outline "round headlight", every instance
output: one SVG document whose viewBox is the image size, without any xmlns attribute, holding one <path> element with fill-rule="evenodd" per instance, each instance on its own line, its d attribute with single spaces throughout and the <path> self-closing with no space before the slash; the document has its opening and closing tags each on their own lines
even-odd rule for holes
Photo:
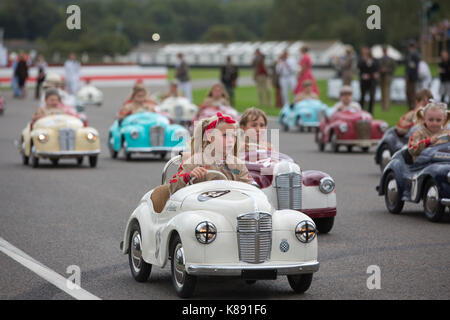
<svg viewBox="0 0 450 320">
<path fill-rule="evenodd" d="M 328 194 L 332 192 L 335 188 L 335 184 L 334 180 L 330 177 L 325 177 L 321 179 L 319 184 L 319 188 L 322 193 Z"/>
<path fill-rule="evenodd" d="M 203 244 L 208 244 L 212 242 L 216 239 L 217 230 L 215 226 L 211 223 L 206 221 L 199 224 L 198 224 L 195 230 L 195 234 L 198 241 Z"/>
<path fill-rule="evenodd" d="M 94 142 L 97 140 L 97 136 L 96 134 L 92 132 L 88 132 L 86 136 L 86 137 L 88 141 L 93 143 Z"/>
<path fill-rule="evenodd" d="M 340 132 L 344 133 L 348 131 L 348 125 L 345 123 L 341 123 L 339 126 L 339 128 Z"/>
<path fill-rule="evenodd" d="M 303 243 L 308 243 L 312 241 L 313 241 L 316 236 L 317 232 L 316 227 L 314 223 L 307 220 L 301 222 L 297 225 L 295 230 L 295 234 L 298 240 Z"/>
<path fill-rule="evenodd" d="M 42 143 L 44 143 L 48 142 L 49 137 L 48 134 L 43 132 L 44 133 L 40 133 L 38 136 L 38 141 Z"/>
<path fill-rule="evenodd" d="M 137 130 L 133 130 L 130 135 L 132 135 L 130 136 L 134 139 L 138 139 L 139 137 L 139 132 Z"/>
</svg>

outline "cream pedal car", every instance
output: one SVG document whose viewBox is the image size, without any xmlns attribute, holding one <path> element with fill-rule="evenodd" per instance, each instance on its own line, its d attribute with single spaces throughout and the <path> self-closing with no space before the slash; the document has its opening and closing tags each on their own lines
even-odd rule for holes
<svg viewBox="0 0 450 320">
<path fill-rule="evenodd" d="M 163 184 L 144 195 L 128 221 L 121 247 L 122 253 L 128 255 L 132 276 L 139 282 L 146 282 L 154 265 L 163 268 L 170 262 L 173 285 L 178 295 L 184 298 L 190 297 L 193 293 L 199 276 L 238 276 L 250 283 L 260 279 L 275 279 L 279 276 L 286 275 L 292 289 L 297 293 L 304 293 L 310 286 L 314 273 L 319 269 L 316 226 L 311 218 L 296 210 L 277 210 L 272 206 L 264 192 L 253 185 L 235 181 L 227 181 L 225 176 L 218 171 L 208 170 L 208 177 L 214 179 L 221 179 L 189 185 L 170 195 L 166 180 L 168 169 L 174 165 L 178 166 L 181 156 L 177 156 L 167 163 L 163 172 Z"/>
<path fill-rule="evenodd" d="M 198 107 L 192 103 L 186 98 L 182 97 L 169 97 L 165 99 L 159 106 L 161 111 L 169 114 L 173 120 L 174 123 L 189 126 L 196 115 L 198 110 Z"/>
<path fill-rule="evenodd" d="M 82 121 L 75 116 L 62 114 L 63 115 L 53 115 L 42 118 L 36 121 L 31 131 L 29 123 L 22 133 L 19 146 L 23 162 L 26 166 L 30 161 L 33 168 L 38 167 L 40 159 L 46 158 L 50 159 L 53 165 L 57 165 L 60 158 L 75 158 L 80 166 L 85 155 L 89 158 L 90 167 L 96 167 L 98 156 L 100 153 L 100 144 L 98 131 L 90 127 L 85 127 Z"/>
</svg>

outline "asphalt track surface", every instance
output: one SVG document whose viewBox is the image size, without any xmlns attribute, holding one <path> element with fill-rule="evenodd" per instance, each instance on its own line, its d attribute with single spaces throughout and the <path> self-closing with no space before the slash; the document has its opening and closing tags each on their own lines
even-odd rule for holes
<svg viewBox="0 0 450 320">
<path fill-rule="evenodd" d="M 127 257 L 120 253 L 119 248 L 126 222 L 142 195 L 159 184 L 164 162 L 146 157 L 137 157 L 128 163 L 121 154 L 118 160 L 110 159 L 106 144 L 108 130 L 120 105 L 130 92 L 127 88 L 104 89 L 105 101 L 104 106 L 88 108 L 89 124 L 100 131 L 102 149 L 97 168 L 91 169 L 86 162 L 79 168 L 73 160 L 62 160 L 56 168 L 46 161 L 37 169 L 22 165 L 20 156 L 13 143 L 34 112 L 37 103 L 29 97 L 25 100 L 12 100 L 10 92 L 2 93 L 7 98 L 7 110 L 0 120 L 0 237 L 63 277 L 69 277 L 67 267 L 75 265 L 81 268 L 81 287 L 101 299 L 178 299 L 172 286 L 169 268 L 161 269 L 154 267 L 148 283 L 138 283 L 131 277 Z M 329 234 L 318 236 L 320 269 L 315 275 L 310 289 L 301 296 L 292 292 L 285 276 L 273 281 L 260 281 L 250 286 L 239 279 L 208 278 L 198 281 L 194 299 L 398 299 L 450 299 L 450 219 L 448 213 L 444 222 L 431 224 L 423 215 L 421 205 L 406 204 L 403 215 L 392 215 L 386 211 L 383 199 L 374 191 L 381 173 L 373 160 L 373 148 L 369 154 L 358 152 L 333 154 L 328 147 L 326 153 L 319 153 L 312 134 L 293 132 L 280 133 L 280 150 L 295 159 L 304 170 L 315 169 L 327 172 L 335 179 L 337 186 L 338 211 L 334 227 Z M 0 251 L 0 299 L 72 299 L 74 298 Z M 368 266 L 379 266 L 381 273 L 381 289 L 368 290 Z M 271 119 L 268 128 L 278 128 L 276 121 Z"/>
</svg>

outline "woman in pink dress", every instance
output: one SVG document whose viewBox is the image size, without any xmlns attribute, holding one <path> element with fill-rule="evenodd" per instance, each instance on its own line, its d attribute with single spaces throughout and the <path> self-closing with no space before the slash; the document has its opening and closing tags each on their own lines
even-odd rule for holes
<svg viewBox="0 0 450 320">
<path fill-rule="evenodd" d="M 313 91 L 318 95 L 319 95 L 319 91 L 316 82 L 312 73 L 312 63 L 311 58 L 308 53 L 309 49 L 308 47 L 304 46 L 301 49 L 302 56 L 300 62 L 299 61 L 300 69 L 297 85 L 294 91 L 295 94 L 298 94 L 302 92 L 303 88 L 303 83 L 309 79 L 312 83 L 313 87 Z"/>
</svg>

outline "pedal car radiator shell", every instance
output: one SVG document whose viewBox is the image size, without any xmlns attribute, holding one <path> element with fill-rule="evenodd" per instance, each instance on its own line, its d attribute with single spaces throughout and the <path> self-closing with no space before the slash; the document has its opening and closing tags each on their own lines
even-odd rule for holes
<svg viewBox="0 0 450 320">
<path fill-rule="evenodd" d="M 256 213 L 251 213 L 242 215 L 237 218 L 237 234 L 239 253 L 239 260 L 244 262 L 256 264 L 269 260 L 272 244 L 272 216 L 268 213 L 258 212 Z"/>
</svg>

